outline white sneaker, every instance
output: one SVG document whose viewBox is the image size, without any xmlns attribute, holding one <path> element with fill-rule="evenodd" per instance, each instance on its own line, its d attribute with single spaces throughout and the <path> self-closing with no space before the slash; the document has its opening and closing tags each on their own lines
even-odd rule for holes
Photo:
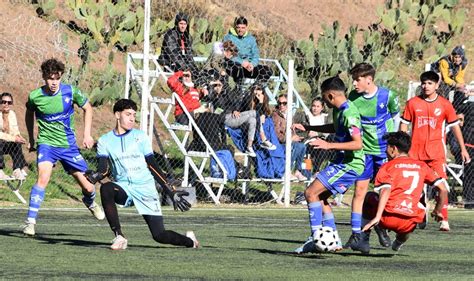
<svg viewBox="0 0 474 281">
<path fill-rule="evenodd" d="M 26 178 L 24 174 L 23 174 L 21 169 L 19 168 L 15 169 L 12 173 L 12 177 L 18 180 L 25 180 Z"/>
<path fill-rule="evenodd" d="M 95 218 L 99 220 L 104 220 L 105 218 L 105 214 L 101 207 L 95 202 L 93 202 L 88 208 Z"/>
<path fill-rule="evenodd" d="M 185 235 L 187 237 L 191 239 L 194 243 L 193 248 L 199 248 L 199 242 L 196 237 L 193 231 L 187 231 Z"/>
<path fill-rule="evenodd" d="M 4 171 L 2 170 L 4 169 L 0 169 L 0 180 L 6 180 L 11 179 L 10 176 L 6 175 Z"/>
<path fill-rule="evenodd" d="M 306 176 L 305 176 L 298 170 L 296 170 L 294 174 L 294 175 L 297 179 L 299 181 L 306 181 L 308 180 Z"/>
<path fill-rule="evenodd" d="M 276 148 L 276 146 L 274 144 L 267 140 L 266 140 L 261 143 L 261 147 L 266 149 L 269 150 L 275 150 Z"/>
<path fill-rule="evenodd" d="M 252 147 L 247 147 L 245 153 L 247 153 L 249 157 L 255 158 L 256 156 L 256 154 Z"/>
<path fill-rule="evenodd" d="M 127 247 L 128 241 L 123 236 L 119 235 L 112 240 L 111 250 L 125 250 Z"/>
<path fill-rule="evenodd" d="M 450 229 L 449 222 L 447 221 L 441 221 L 439 226 L 439 230 L 441 231 L 445 231 L 446 232 L 450 231 Z"/>
<path fill-rule="evenodd" d="M 339 251 L 343 250 L 343 246 L 339 235 L 338 236 L 338 231 L 336 231 L 338 230 L 334 231 L 335 238 L 337 242 L 337 248 L 333 251 Z"/>
<path fill-rule="evenodd" d="M 293 253 L 300 254 L 315 252 L 317 251 L 312 236 L 309 236 L 309 237 L 305 243 L 301 246 L 295 249 Z"/>
<path fill-rule="evenodd" d="M 24 177 L 26 178 L 27 174 L 28 175 L 26 171 L 23 169 L 20 170 Z"/>
<path fill-rule="evenodd" d="M 34 223 L 26 222 L 25 221 L 25 225 L 23 227 L 22 232 L 26 235 L 30 236 L 34 236 L 35 234 L 35 225 Z"/>
</svg>

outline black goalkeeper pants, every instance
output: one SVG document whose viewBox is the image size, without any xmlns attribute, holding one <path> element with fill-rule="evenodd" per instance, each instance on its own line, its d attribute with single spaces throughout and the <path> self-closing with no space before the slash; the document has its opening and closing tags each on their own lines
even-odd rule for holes
<svg viewBox="0 0 474 281">
<path fill-rule="evenodd" d="M 128 197 L 125 191 L 118 185 L 112 182 L 108 182 L 101 186 L 101 195 L 102 205 L 108 222 L 115 235 L 123 235 L 118 215 L 116 204 L 124 205 Z M 194 243 L 193 240 L 185 236 L 170 230 L 165 230 L 163 218 L 162 216 L 144 215 L 143 216 L 148 226 L 154 240 L 159 243 L 166 244 L 189 247 L 193 247 Z"/>
</svg>

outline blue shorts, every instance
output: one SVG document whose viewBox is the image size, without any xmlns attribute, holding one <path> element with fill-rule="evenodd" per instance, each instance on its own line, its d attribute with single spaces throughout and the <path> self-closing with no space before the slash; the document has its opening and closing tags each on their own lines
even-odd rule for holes
<svg viewBox="0 0 474 281">
<path fill-rule="evenodd" d="M 37 158 L 37 164 L 47 161 L 54 164 L 58 161 L 60 161 L 64 169 L 69 173 L 76 172 L 74 171 L 85 172 L 88 168 L 87 164 L 86 162 L 80 153 L 79 148 L 76 146 L 68 148 L 64 148 L 54 147 L 44 144 L 38 145 Z"/>
<path fill-rule="evenodd" d="M 377 173 L 381 166 L 386 162 L 387 162 L 387 158 L 385 156 L 377 155 L 372 155 L 366 154 L 365 157 L 365 168 L 363 172 L 359 178 L 356 180 L 368 180 L 366 179 L 374 180 Z"/>
<path fill-rule="evenodd" d="M 355 182 L 358 178 L 359 174 L 345 165 L 343 164 L 338 164 L 330 163 L 327 167 L 318 173 L 317 178 L 323 185 L 326 189 L 330 191 L 333 195 L 340 194 L 344 194 Z"/>
<path fill-rule="evenodd" d="M 135 206 L 135 207 L 140 215 L 145 215 L 162 216 L 160 196 L 159 196 L 155 186 L 155 182 L 154 181 L 147 184 L 140 185 L 134 184 L 130 184 L 127 182 L 114 182 L 118 185 L 127 193 L 128 197 L 125 204 L 122 206 L 127 207 Z"/>
</svg>

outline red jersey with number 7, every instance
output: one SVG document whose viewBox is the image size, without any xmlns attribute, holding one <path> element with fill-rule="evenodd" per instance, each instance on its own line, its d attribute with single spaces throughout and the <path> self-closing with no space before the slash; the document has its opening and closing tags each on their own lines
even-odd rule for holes
<svg viewBox="0 0 474 281">
<path fill-rule="evenodd" d="M 407 102 L 401 121 L 407 125 L 412 124 L 412 146 L 409 154 L 413 159 L 423 160 L 446 159 L 446 147 L 445 143 L 446 127 L 458 123 L 458 119 L 455 111 L 451 103 L 446 99 L 438 95 L 434 100 L 427 101 L 421 96 L 414 97 Z"/>
<path fill-rule="evenodd" d="M 436 185 L 442 180 L 435 171 L 430 168 L 423 161 L 415 160 L 407 156 L 401 156 L 386 163 L 382 166 L 377 174 L 375 181 L 375 186 L 376 190 L 383 188 L 390 188 L 390 195 L 385 208 L 385 212 L 411 217 L 419 217 L 422 219 L 425 211 L 418 206 L 419 201 L 422 193 L 424 184 Z"/>
</svg>

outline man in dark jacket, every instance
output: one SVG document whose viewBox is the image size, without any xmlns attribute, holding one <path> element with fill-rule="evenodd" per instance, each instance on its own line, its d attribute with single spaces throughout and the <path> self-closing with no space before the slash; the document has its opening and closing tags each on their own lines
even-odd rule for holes
<svg viewBox="0 0 474 281">
<path fill-rule="evenodd" d="M 158 59 L 159 64 L 168 66 L 173 72 L 190 69 L 195 77 L 198 71 L 193 59 L 192 38 L 189 33 L 188 25 L 189 19 L 187 15 L 181 12 L 175 16 L 175 26 L 167 31 L 164 36 L 161 50 L 161 54 Z"/>
</svg>

